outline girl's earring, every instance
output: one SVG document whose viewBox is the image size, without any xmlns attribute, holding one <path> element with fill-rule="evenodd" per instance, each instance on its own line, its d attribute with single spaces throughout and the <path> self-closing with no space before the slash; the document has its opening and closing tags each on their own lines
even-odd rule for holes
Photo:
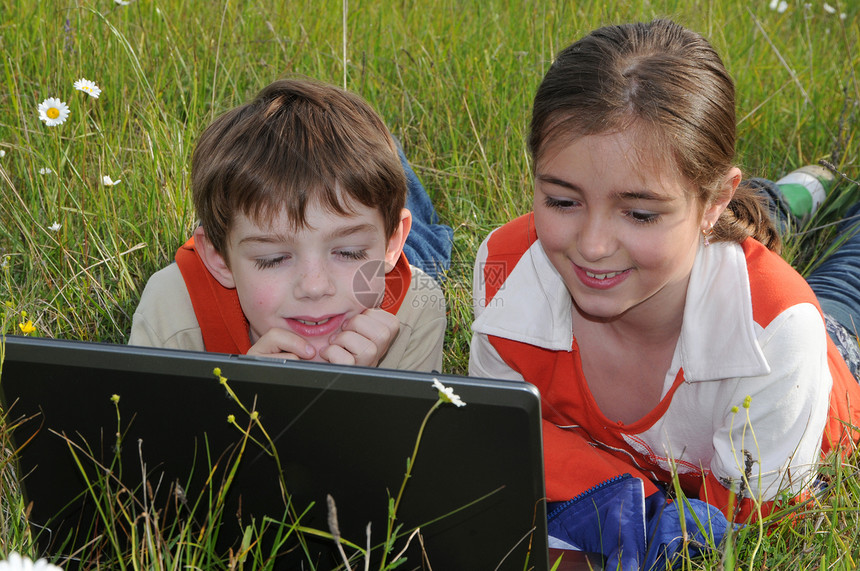
<svg viewBox="0 0 860 571">
<path fill-rule="evenodd" d="M 710 244 L 710 237 L 712 233 L 713 229 L 713 225 L 711 225 L 706 229 L 702 229 L 703 238 L 705 248 L 706 246 L 707 248 Z"/>
</svg>

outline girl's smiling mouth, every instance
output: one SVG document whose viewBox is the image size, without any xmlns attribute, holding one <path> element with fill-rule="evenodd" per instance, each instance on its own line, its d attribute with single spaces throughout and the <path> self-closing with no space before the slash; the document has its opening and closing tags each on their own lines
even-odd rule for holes
<svg viewBox="0 0 860 571">
<path fill-rule="evenodd" d="M 581 283 L 589 288 L 596 289 L 610 289 L 624 282 L 633 270 L 629 268 L 624 270 L 612 271 L 598 271 L 590 269 L 586 269 L 574 263 L 572 263 L 575 272 Z"/>
</svg>

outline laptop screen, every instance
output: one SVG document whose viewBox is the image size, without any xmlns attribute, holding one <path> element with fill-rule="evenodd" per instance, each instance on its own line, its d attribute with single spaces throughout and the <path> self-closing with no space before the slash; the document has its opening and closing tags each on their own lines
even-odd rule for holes
<svg viewBox="0 0 860 571">
<path fill-rule="evenodd" d="M 289 497 L 303 527 L 329 532 L 327 496 L 334 498 L 341 537 L 359 546 L 366 546 L 369 521 L 371 547 L 385 541 L 389 503 L 397 497 L 411 457 L 414 461 L 396 515 L 403 537 L 418 526 L 421 534 L 410 543 L 407 568 L 421 567 L 423 557 L 434 569 L 545 569 L 547 558 L 539 395 L 531 384 L 422 373 L 94 343 L 9 336 L 0 384 L 7 423 L 26 418 L 12 433 L 19 450 L 19 475 L 33 524 L 44 526 L 39 539 L 49 554 L 71 553 L 101 531 L 95 501 L 85 482 L 100 482 L 141 511 L 148 505 L 164 517 L 171 514 L 203 524 L 211 502 L 229 477 L 218 546 L 237 552 L 248 529 L 260 529 L 268 520 L 287 521 L 285 499 Z M 342 561 L 332 540 L 310 536 L 304 551 L 286 543 L 273 549 L 285 568 L 296 568 L 301 558 L 312 558 L 316 569 L 331 569 Z M 433 378 L 454 389 L 467 406 L 441 405 L 427 419 L 416 455 L 415 446 L 421 424 L 438 397 Z M 98 509 L 118 511 L 109 517 L 128 518 L 128 514 L 103 503 Z M 407 542 L 402 536 L 392 551 L 396 554 Z M 216 366 L 227 380 L 225 387 L 213 371 Z M 277 542 L 268 531 L 260 541 Z M 259 417 L 260 426 L 254 425 L 248 413 Z M 372 560 L 379 561 L 381 550 L 376 548 Z M 232 390 L 246 411 L 229 395 Z"/>
</svg>

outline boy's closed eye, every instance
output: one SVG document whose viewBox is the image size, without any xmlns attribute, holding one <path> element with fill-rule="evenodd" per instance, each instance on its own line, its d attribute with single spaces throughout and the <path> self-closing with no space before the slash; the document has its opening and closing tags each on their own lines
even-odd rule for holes
<svg viewBox="0 0 860 571">
<path fill-rule="evenodd" d="M 274 256 L 276 257 L 260 258 L 255 259 L 254 264 L 257 269 L 266 269 L 275 267 L 279 265 L 283 262 L 289 257 L 285 256 Z"/>
<path fill-rule="evenodd" d="M 368 259 L 368 253 L 366 249 L 361 248 L 359 249 L 345 249 L 332 251 L 334 256 L 348 261 L 363 261 Z M 285 255 L 276 256 L 256 258 L 254 262 L 255 267 L 260 270 L 277 267 L 292 257 Z"/>
<path fill-rule="evenodd" d="M 338 256 L 349 260 L 362 261 L 368 259 L 368 253 L 366 249 L 345 249 L 343 250 L 338 250 L 334 253 Z"/>
</svg>

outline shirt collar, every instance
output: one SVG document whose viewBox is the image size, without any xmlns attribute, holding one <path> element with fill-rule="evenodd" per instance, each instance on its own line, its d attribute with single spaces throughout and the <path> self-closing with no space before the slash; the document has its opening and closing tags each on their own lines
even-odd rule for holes
<svg viewBox="0 0 860 571">
<path fill-rule="evenodd" d="M 686 380 L 692 382 L 769 374 L 770 369 L 758 340 L 757 326 L 754 321 L 747 263 L 743 249 L 737 243 L 719 242 L 707 247 L 700 245 L 692 270 L 689 282 L 681 334 L 676 352 L 684 369 Z"/>
<path fill-rule="evenodd" d="M 745 256 L 738 243 L 719 243 L 699 247 L 689 281 L 682 329 L 673 362 L 683 367 L 686 381 L 693 382 L 769 374 L 770 368 L 761 349 L 752 315 L 752 303 Z M 496 294 L 472 326 L 474 332 L 508 339 L 552 350 L 570 351 L 573 345 L 570 295 L 562 279 L 537 240 L 527 250 Z"/>
<path fill-rule="evenodd" d="M 535 241 L 520 259 L 492 300 L 488 301 L 484 311 L 473 324 L 473 331 L 521 342 L 553 350 L 569 351 L 572 347 L 573 339 L 571 315 L 572 303 L 569 293 L 560 275 L 548 259 L 539 241 Z"/>
</svg>

